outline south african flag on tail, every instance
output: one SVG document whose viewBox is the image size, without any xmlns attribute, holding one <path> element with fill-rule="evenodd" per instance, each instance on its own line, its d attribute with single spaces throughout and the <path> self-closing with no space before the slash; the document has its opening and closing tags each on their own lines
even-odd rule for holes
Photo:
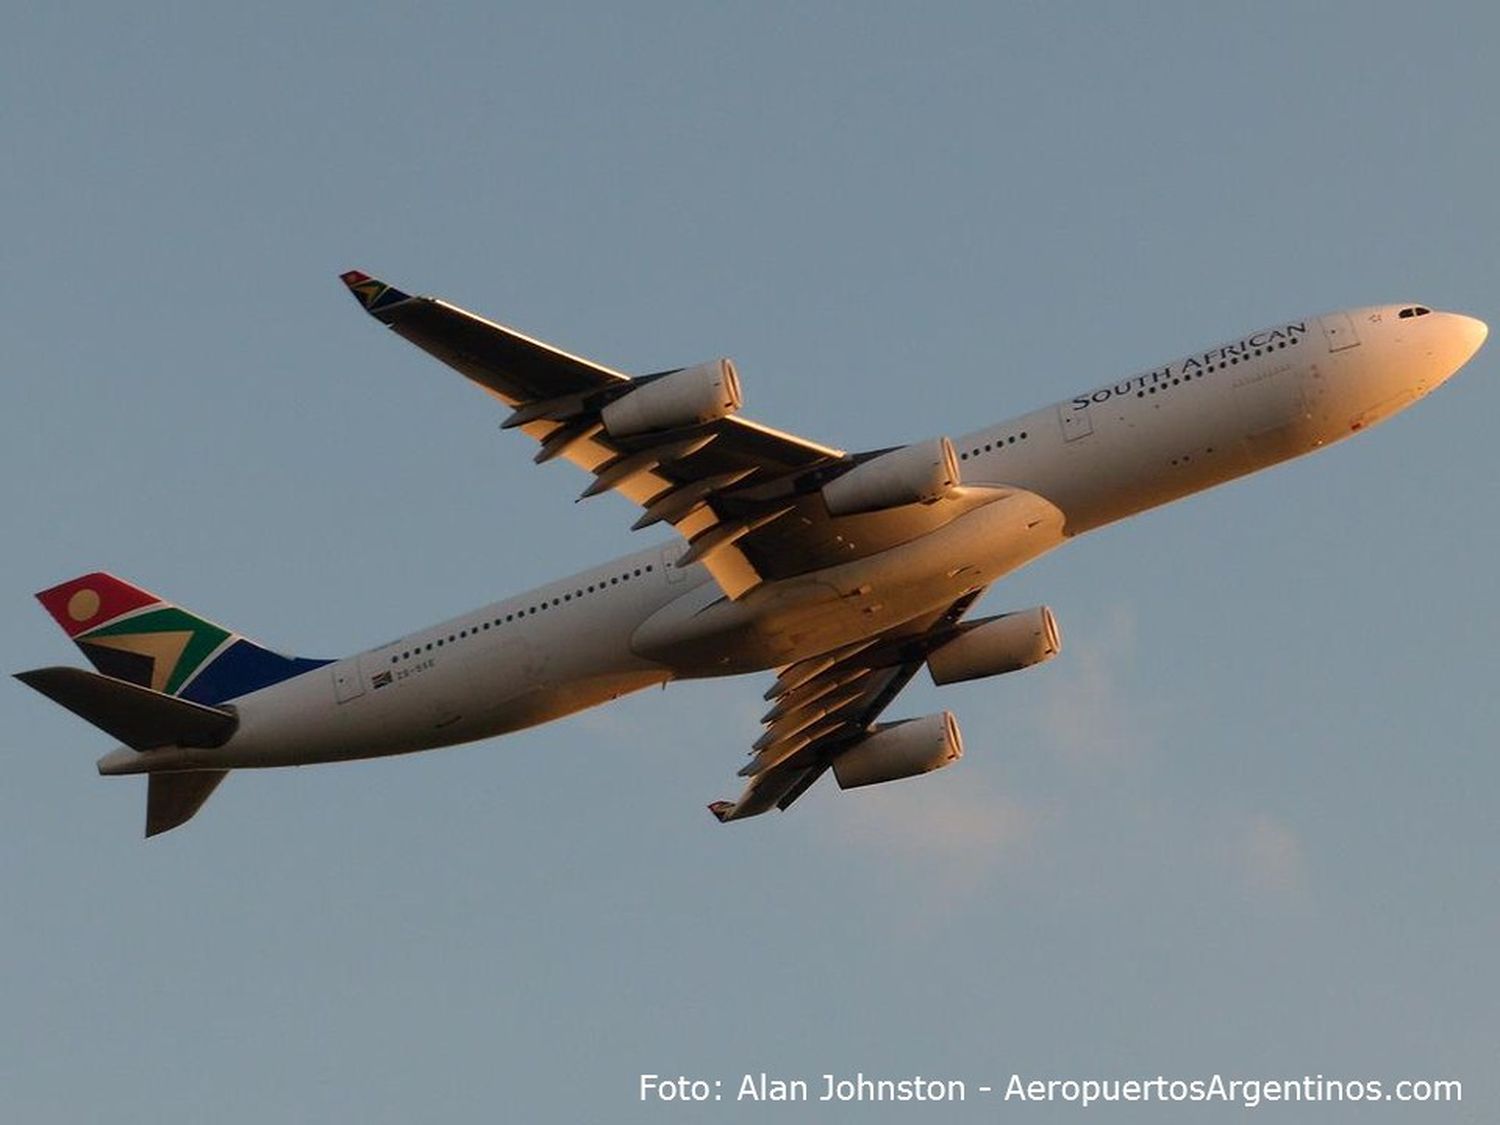
<svg viewBox="0 0 1500 1125">
<path fill-rule="evenodd" d="M 203 705 L 216 705 L 322 666 L 329 661 L 284 656 L 108 573 L 96 571 L 38 593 L 40 602 L 101 674 Z"/>
</svg>

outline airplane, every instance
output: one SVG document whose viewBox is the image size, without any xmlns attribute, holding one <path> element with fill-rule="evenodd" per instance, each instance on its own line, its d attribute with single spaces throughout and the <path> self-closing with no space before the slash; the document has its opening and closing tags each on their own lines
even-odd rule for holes
<svg viewBox="0 0 1500 1125">
<path fill-rule="evenodd" d="M 966 615 L 992 584 L 1078 535 L 1334 443 L 1381 422 L 1439 387 L 1477 353 L 1489 331 L 1481 320 L 1416 304 L 1374 306 L 1283 321 L 980 430 L 854 454 L 743 419 L 739 373 L 728 358 L 632 378 L 431 297 L 414 296 L 356 270 L 340 278 L 372 318 L 468 378 L 509 410 L 502 425 L 536 442 L 535 462 L 568 461 L 591 476 L 579 500 L 614 491 L 641 509 L 634 530 L 667 524 L 677 537 L 336 661 L 285 656 L 108 573 L 94 572 L 42 591 L 37 598 L 97 670 L 45 666 L 16 676 L 122 743 L 97 761 L 101 775 L 148 774 L 147 837 L 192 818 L 230 770 L 366 759 L 464 743 L 530 727 L 657 684 L 776 670 L 760 735 L 750 747 L 741 795 L 708 806 L 721 822 L 788 807 L 829 770 L 845 790 L 917 776 L 953 764 L 964 750 L 952 712 L 882 723 L 880 714 L 923 666 L 938 686 L 1004 674 L 1052 660 L 1062 647 L 1058 622 L 1048 606 L 971 619 Z"/>
</svg>

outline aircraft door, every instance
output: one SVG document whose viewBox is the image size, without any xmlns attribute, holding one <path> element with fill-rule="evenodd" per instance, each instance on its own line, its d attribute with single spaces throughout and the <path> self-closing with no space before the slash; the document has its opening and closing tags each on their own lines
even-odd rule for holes
<svg viewBox="0 0 1500 1125">
<path fill-rule="evenodd" d="M 1092 421 L 1087 403 L 1081 406 L 1074 402 L 1058 404 L 1058 412 L 1061 429 L 1065 441 L 1074 441 L 1091 435 L 1093 431 Z"/>
<path fill-rule="evenodd" d="M 664 546 L 661 553 L 660 564 L 668 584 L 674 584 L 682 582 L 686 577 L 686 571 L 676 566 L 676 560 L 683 554 L 686 549 L 682 543 L 675 541 Z"/>
<path fill-rule="evenodd" d="M 1330 353 L 1358 346 L 1360 342 L 1352 318 L 1346 313 L 1341 312 L 1318 318 Z"/>
<path fill-rule="evenodd" d="M 332 676 L 335 696 L 338 703 L 346 703 L 363 695 L 365 690 L 357 659 L 349 659 L 336 662 L 332 667 Z"/>
</svg>

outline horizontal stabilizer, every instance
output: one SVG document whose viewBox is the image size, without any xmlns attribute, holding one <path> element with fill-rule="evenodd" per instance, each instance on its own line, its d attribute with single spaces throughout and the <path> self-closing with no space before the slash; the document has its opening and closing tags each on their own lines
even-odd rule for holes
<svg viewBox="0 0 1500 1125">
<path fill-rule="evenodd" d="M 197 704 L 122 680 L 76 668 L 50 667 L 17 673 L 15 677 L 138 752 L 164 746 L 216 747 L 227 741 L 237 728 L 238 718 L 232 711 Z"/>
<path fill-rule="evenodd" d="M 145 835 L 151 837 L 176 827 L 193 817 L 227 774 L 227 769 L 188 772 L 152 774 L 149 778 L 147 817 Z"/>
</svg>

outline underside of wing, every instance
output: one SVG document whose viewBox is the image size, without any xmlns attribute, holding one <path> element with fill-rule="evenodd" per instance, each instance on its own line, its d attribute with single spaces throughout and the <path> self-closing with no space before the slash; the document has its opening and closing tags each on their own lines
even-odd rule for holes
<svg viewBox="0 0 1500 1125">
<path fill-rule="evenodd" d="M 911 446 L 854 455 L 755 423 L 735 414 L 741 402 L 738 374 L 728 359 L 634 378 L 562 351 L 435 298 L 413 296 L 354 270 L 342 278 L 367 311 L 398 334 L 457 370 L 510 408 L 504 427 L 520 430 L 538 443 L 535 461 L 570 461 L 594 477 L 579 499 L 616 491 L 642 508 L 635 529 L 665 522 L 688 540 L 677 566 L 703 563 L 727 596 L 736 600 L 760 584 L 848 562 L 915 539 L 996 498 L 993 489 L 960 487 L 956 454 L 946 437 Z"/>
<path fill-rule="evenodd" d="M 521 430 L 539 443 L 535 461 L 567 460 L 595 476 L 579 499 L 613 490 L 644 508 L 637 529 L 663 521 L 675 527 L 690 544 L 679 565 L 702 561 L 729 595 L 735 598 L 768 577 L 773 563 L 808 570 L 811 557 L 784 558 L 763 547 L 752 555 L 743 539 L 794 513 L 821 481 L 819 472 L 848 464 L 848 454 L 732 415 L 739 404 L 738 378 L 727 360 L 632 379 L 609 368 L 569 354 L 435 298 L 414 296 L 353 270 L 342 279 L 366 310 L 401 336 L 451 366 L 512 409 L 504 425 Z"/>
<path fill-rule="evenodd" d="M 763 717 L 765 729 L 739 773 L 750 780 L 737 801 L 716 801 L 708 807 L 722 821 L 737 820 L 790 806 L 839 759 L 902 723 L 879 728 L 874 721 L 924 664 L 930 652 L 955 637 L 961 619 L 983 592 L 978 590 L 965 595 L 945 610 L 916 619 L 861 643 L 783 668 L 766 696 L 772 705 Z M 956 729 L 947 713 L 924 720 L 933 726 L 933 755 L 920 750 L 914 761 L 934 769 L 962 753 Z M 839 778 L 843 787 L 867 783 L 852 772 Z"/>
</svg>

